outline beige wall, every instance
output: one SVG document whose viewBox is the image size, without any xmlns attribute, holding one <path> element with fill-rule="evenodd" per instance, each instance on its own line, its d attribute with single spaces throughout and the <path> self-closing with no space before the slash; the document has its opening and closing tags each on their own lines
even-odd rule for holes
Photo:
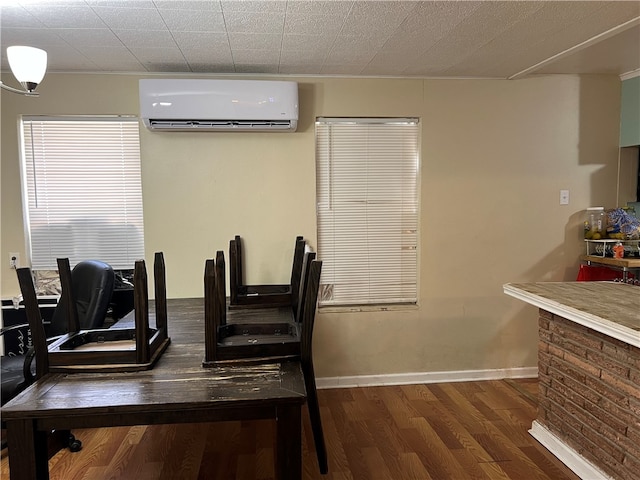
<svg viewBox="0 0 640 480">
<path fill-rule="evenodd" d="M 204 260 L 219 249 L 227 250 L 229 238 L 240 233 L 245 239 L 249 283 L 283 282 L 288 279 L 293 240 L 299 233 L 316 244 L 313 118 L 317 116 L 420 116 L 422 123 L 419 306 L 405 310 L 319 313 L 314 348 L 318 377 L 528 367 L 536 366 L 537 311 L 501 293 L 506 282 L 574 280 L 583 246 L 580 238 L 581 210 L 591 205 L 616 206 L 620 82 L 617 77 L 548 76 L 514 81 L 490 80 L 347 79 L 299 78 L 301 121 L 295 134 L 207 133 L 153 133 L 141 128 L 141 141 L 146 250 L 148 263 L 159 249 L 165 253 L 169 297 L 201 297 Z M 16 127 L 18 114 L 138 114 L 136 76 L 47 74 L 38 100 L 2 93 L 1 290 L 3 299 L 18 292 L 14 271 L 8 270 L 8 251 L 19 251 L 25 259 Z M 559 206 L 559 189 L 570 189 L 571 205 Z"/>
</svg>

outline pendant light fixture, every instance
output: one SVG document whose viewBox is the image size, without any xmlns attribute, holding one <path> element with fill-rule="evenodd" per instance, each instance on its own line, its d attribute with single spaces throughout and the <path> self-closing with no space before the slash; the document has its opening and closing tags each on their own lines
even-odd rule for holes
<svg viewBox="0 0 640 480">
<path fill-rule="evenodd" d="M 24 90 L 17 89 L 6 85 L 0 81 L 0 88 L 16 93 L 28 96 L 37 96 L 39 95 L 35 90 L 44 77 L 47 66 L 47 55 L 46 51 L 34 47 L 26 46 L 11 46 L 7 48 L 7 56 L 10 68 L 14 76 L 22 85 Z"/>
</svg>

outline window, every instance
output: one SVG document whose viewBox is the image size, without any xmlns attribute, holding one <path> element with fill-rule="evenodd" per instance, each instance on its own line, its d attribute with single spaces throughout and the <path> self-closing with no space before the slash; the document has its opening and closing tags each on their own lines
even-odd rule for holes
<svg viewBox="0 0 640 480">
<path fill-rule="evenodd" d="M 321 306 L 416 303 L 417 299 L 417 232 L 418 208 L 419 128 L 418 119 L 394 118 L 318 118 L 316 122 L 316 164 L 318 235 L 318 256 L 323 262 L 320 299 Z"/>
<path fill-rule="evenodd" d="M 56 258 L 69 257 L 71 266 L 84 259 L 100 259 L 110 264 L 116 269 L 132 269 L 136 259 L 144 258 L 144 242 L 138 123 L 135 118 L 110 117 L 93 118 L 59 117 L 23 117 L 21 122 L 22 150 L 22 175 L 27 233 L 32 269 L 37 270 L 57 270 Z"/>
</svg>

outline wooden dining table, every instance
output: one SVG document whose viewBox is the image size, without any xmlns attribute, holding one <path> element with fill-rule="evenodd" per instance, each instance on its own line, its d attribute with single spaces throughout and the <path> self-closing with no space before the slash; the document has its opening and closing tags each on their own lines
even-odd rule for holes
<svg viewBox="0 0 640 480">
<path fill-rule="evenodd" d="M 276 478 L 284 480 L 299 480 L 302 476 L 302 432 L 301 411 L 307 397 L 299 360 L 245 366 L 237 365 L 203 368 L 204 348 L 204 299 L 177 299 L 168 301 L 168 327 L 171 343 L 153 369 L 126 373 L 58 373 L 46 375 L 4 406 L 1 411 L 2 419 L 6 422 L 11 480 L 45 480 L 49 478 L 48 467 L 47 436 L 53 430 L 120 426 L 269 419 L 276 420 L 275 470 Z M 126 327 L 129 320 L 125 317 L 115 327 Z"/>
</svg>

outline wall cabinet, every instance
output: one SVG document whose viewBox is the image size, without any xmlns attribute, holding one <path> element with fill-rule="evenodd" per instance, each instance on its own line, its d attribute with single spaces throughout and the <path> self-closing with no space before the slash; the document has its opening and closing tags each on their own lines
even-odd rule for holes
<svg viewBox="0 0 640 480">
<path fill-rule="evenodd" d="M 620 147 L 636 146 L 640 144 L 640 76 L 627 79 L 622 82 L 621 103 L 620 143 Z"/>
</svg>

